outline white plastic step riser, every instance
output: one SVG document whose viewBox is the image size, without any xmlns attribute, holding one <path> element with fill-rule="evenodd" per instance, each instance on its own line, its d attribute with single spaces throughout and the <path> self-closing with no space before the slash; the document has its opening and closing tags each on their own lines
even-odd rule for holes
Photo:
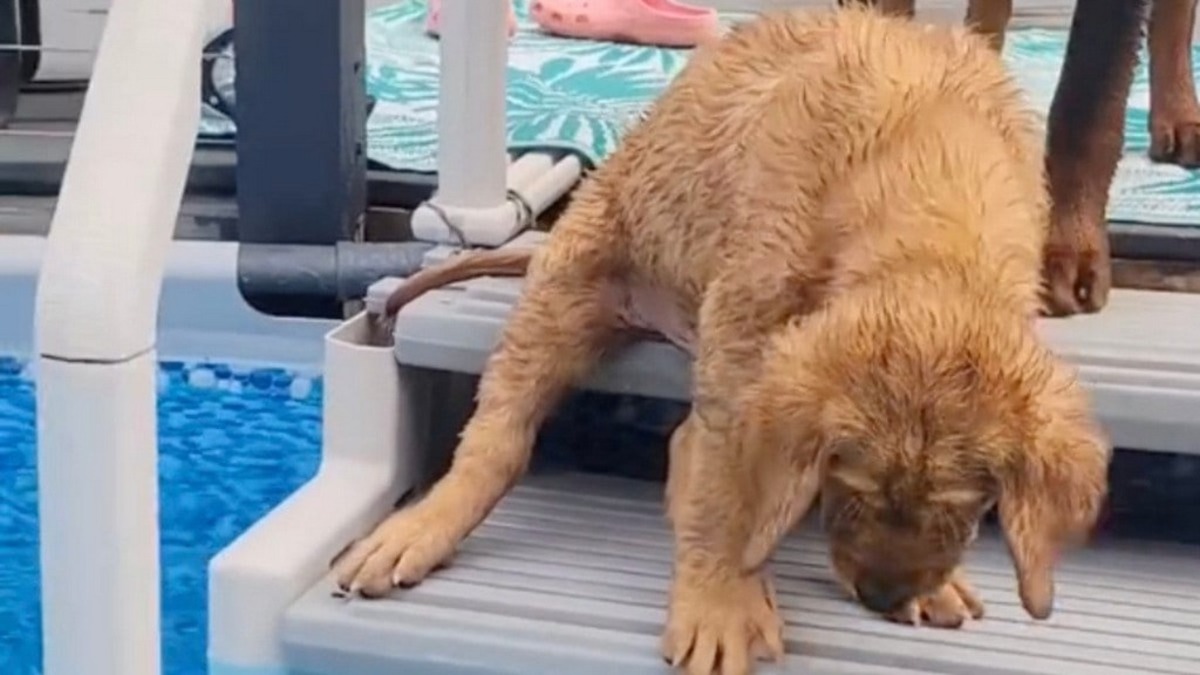
<svg viewBox="0 0 1200 675">
<path fill-rule="evenodd" d="M 1093 394 L 1096 410 L 1116 446 L 1136 449 L 1200 454 L 1200 370 L 1200 295 L 1116 290 L 1106 311 L 1096 315 L 1042 321 L 1041 328 L 1050 344 L 1079 368 L 1081 379 Z M 421 367 L 479 374 L 497 343 L 502 328 L 520 292 L 521 280 L 484 278 L 462 283 L 427 293 L 405 308 L 397 319 L 394 332 L 396 357 L 400 362 Z M 666 343 L 643 342 L 621 350 L 606 361 L 583 387 L 608 393 L 631 394 L 681 401 L 690 399 L 690 357 Z M 377 283 L 376 297 L 393 288 L 398 280 L 390 279 Z"/>
</svg>

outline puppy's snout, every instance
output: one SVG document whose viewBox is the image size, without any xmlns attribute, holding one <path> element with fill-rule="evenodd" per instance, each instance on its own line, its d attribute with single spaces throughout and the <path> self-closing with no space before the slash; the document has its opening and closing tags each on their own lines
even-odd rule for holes
<svg viewBox="0 0 1200 675">
<path fill-rule="evenodd" d="M 882 614 L 890 614 L 898 611 L 914 597 L 914 593 L 909 589 L 903 586 L 871 579 L 862 579 L 855 584 L 855 590 L 862 604 L 870 610 Z"/>
</svg>

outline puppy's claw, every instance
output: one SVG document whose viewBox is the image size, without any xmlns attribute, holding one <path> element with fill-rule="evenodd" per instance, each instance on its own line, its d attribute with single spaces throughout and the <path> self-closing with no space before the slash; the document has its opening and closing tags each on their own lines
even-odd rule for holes
<svg viewBox="0 0 1200 675">
<path fill-rule="evenodd" d="M 953 629 L 961 628 L 968 620 L 981 618 L 984 613 L 984 607 L 977 594 L 960 571 L 956 571 L 952 577 L 938 591 L 912 601 L 903 610 L 887 617 L 893 621 L 918 626 L 925 624 L 935 627 Z"/>
<path fill-rule="evenodd" d="M 772 645 L 768 645 L 766 639 L 760 638 L 754 642 L 751 652 L 756 661 L 771 662 L 776 662 L 781 659 L 778 659 Z"/>
<path fill-rule="evenodd" d="M 412 548 L 400 560 L 393 571 L 392 581 L 395 588 L 411 588 L 435 571 L 441 569 L 447 565 L 453 552 L 447 553 L 444 558 L 424 557 L 424 558 L 411 554 Z"/>
<path fill-rule="evenodd" d="M 675 668 L 683 667 L 688 675 L 746 675 L 750 672 L 751 650 L 760 659 L 763 655 L 777 661 L 783 657 L 782 622 L 775 608 L 770 586 L 757 576 L 725 583 L 699 582 L 689 584 L 678 580 L 672 592 L 669 614 L 662 645 L 664 659 Z"/>
<path fill-rule="evenodd" d="M 905 607 L 895 613 L 886 615 L 887 619 L 896 623 L 912 625 L 918 627 L 921 625 L 921 616 L 922 614 L 921 601 L 915 600 L 909 602 Z"/>
<path fill-rule="evenodd" d="M 785 647 L 782 635 L 782 630 L 778 631 L 765 631 L 755 643 L 756 647 L 755 651 L 756 659 L 778 663 L 783 660 L 785 653 Z"/>
<path fill-rule="evenodd" d="M 338 586 L 347 589 L 349 593 L 366 597 L 377 597 L 385 595 L 398 586 L 411 586 L 420 582 L 437 566 L 449 558 L 460 538 L 451 534 L 456 531 L 450 524 L 421 511 L 419 507 L 395 512 L 368 536 L 354 543 L 345 554 L 334 562 L 334 571 Z"/>
<path fill-rule="evenodd" d="M 974 620 L 978 620 L 983 618 L 985 614 L 985 606 L 980 598 L 977 591 L 966 578 L 965 574 L 961 570 L 957 570 L 952 577 L 950 582 L 965 607 L 970 618 Z"/>
<path fill-rule="evenodd" d="M 678 668 L 691 654 L 695 637 L 693 632 L 688 632 L 681 634 L 669 623 L 661 639 L 661 649 L 664 660 L 674 668 Z"/>
</svg>

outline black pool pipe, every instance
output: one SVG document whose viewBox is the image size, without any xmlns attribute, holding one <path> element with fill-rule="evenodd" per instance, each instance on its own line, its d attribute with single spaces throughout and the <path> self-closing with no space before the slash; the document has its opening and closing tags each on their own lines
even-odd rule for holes
<svg viewBox="0 0 1200 675">
<path fill-rule="evenodd" d="M 360 242 L 342 241 L 329 246 L 293 244 L 244 244 L 239 245 L 238 276 L 239 289 L 246 301 L 260 311 L 273 315 L 314 316 L 337 318 L 342 303 L 364 297 L 370 285 L 382 278 L 390 276 L 408 276 L 421 268 L 423 255 L 435 245 L 421 242 Z"/>
<path fill-rule="evenodd" d="M 0 128 L 5 128 L 15 114 L 21 84 L 22 50 L 6 50 L 0 47 Z M 19 28 L 19 15 L 17 0 L 0 0 L 0 44 L 21 44 L 21 36 Z"/>
</svg>

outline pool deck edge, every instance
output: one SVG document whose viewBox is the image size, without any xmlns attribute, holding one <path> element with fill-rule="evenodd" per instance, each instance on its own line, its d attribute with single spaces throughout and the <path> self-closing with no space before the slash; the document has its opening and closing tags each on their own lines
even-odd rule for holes
<svg viewBox="0 0 1200 675">
<path fill-rule="evenodd" d="M 237 243 L 230 242 L 174 240 L 169 251 L 158 317 L 158 353 L 164 359 L 201 360 L 219 359 L 226 362 L 269 363 L 307 370 L 319 370 L 323 357 L 323 336 L 338 323 L 330 320 L 281 318 L 260 313 L 243 300 L 237 284 Z M 0 323 L 0 353 L 21 356 L 32 356 L 35 297 L 45 242 L 41 236 L 0 236 L 0 304 L 6 313 Z"/>
</svg>

